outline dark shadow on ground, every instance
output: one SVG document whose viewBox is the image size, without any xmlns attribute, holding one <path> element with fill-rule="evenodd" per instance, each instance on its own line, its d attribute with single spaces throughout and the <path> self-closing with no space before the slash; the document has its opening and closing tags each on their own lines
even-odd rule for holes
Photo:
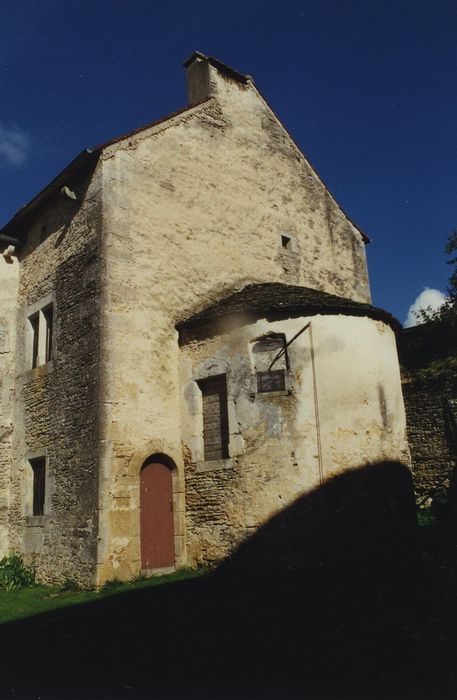
<svg viewBox="0 0 457 700">
<path fill-rule="evenodd" d="M 452 698 L 456 694 L 454 661 L 456 610 L 451 572 L 443 570 L 443 562 L 452 550 L 451 544 L 439 561 L 423 551 L 424 544 L 417 534 L 409 471 L 397 463 L 383 463 L 364 467 L 337 477 L 300 499 L 270 521 L 236 551 L 233 558 L 207 577 L 129 593 L 5 625 L 0 628 L 2 667 L 0 697 L 55 699 L 205 698 L 308 698 L 314 700 Z"/>
</svg>

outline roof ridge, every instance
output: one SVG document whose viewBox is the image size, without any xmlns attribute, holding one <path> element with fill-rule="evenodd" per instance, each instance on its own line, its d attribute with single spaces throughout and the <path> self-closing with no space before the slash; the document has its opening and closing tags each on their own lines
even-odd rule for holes
<svg viewBox="0 0 457 700">
<path fill-rule="evenodd" d="M 95 146 L 91 150 L 94 152 L 98 152 L 109 146 L 136 135 L 141 132 L 170 120 L 205 103 L 210 101 L 213 98 L 206 98 L 194 104 L 192 104 L 170 113 L 158 119 L 144 125 L 136 128 L 124 134 L 101 143 Z"/>
</svg>

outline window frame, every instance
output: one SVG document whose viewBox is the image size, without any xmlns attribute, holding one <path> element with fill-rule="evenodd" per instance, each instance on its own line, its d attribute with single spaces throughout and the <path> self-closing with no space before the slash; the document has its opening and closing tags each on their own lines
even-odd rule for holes
<svg viewBox="0 0 457 700">
<path fill-rule="evenodd" d="M 29 524 L 33 524 L 40 523 L 42 518 L 49 514 L 49 503 L 50 487 L 47 450 L 32 453 L 27 456 L 28 474 L 26 482 L 25 514 L 29 520 Z"/>
<path fill-rule="evenodd" d="M 38 457 L 29 460 L 33 475 L 32 504 L 32 516 L 43 516 L 45 513 L 46 489 L 46 457 Z"/>
<path fill-rule="evenodd" d="M 220 374 L 206 377 L 197 381 L 202 397 L 202 426 L 203 448 L 203 460 L 205 463 L 226 460 L 230 457 L 229 450 L 230 436 L 228 403 L 227 374 Z M 215 448 L 210 442 L 208 433 L 205 433 L 205 397 L 213 396 L 218 395 L 219 399 L 220 435 L 220 455 L 214 455 Z"/>
<path fill-rule="evenodd" d="M 286 370 L 284 369 L 280 369 L 278 370 L 274 370 L 260 371 L 256 372 L 257 388 L 257 393 L 262 394 L 266 394 L 276 392 L 284 392 L 286 389 L 286 380 L 285 376 Z M 262 382 L 269 378 L 276 378 L 280 379 L 280 386 L 274 386 L 270 388 L 262 388 Z"/>
<path fill-rule="evenodd" d="M 45 344 L 44 359 L 45 360 L 44 364 L 46 364 L 53 359 L 53 346 L 54 324 L 54 303 L 52 302 L 46 306 L 42 310 L 42 315 L 44 320 L 45 328 L 44 332 L 45 336 L 44 342 Z"/>
<path fill-rule="evenodd" d="M 294 235 L 288 232 L 281 232 L 277 234 L 277 241 L 279 253 L 280 255 L 291 256 L 295 256 L 298 252 L 298 247 L 296 239 Z"/>
<path fill-rule="evenodd" d="M 56 304 L 53 295 L 49 295 L 31 306 L 27 309 L 26 318 L 25 341 L 25 364 L 24 371 L 37 370 L 42 370 L 45 366 L 48 370 L 52 369 L 52 362 L 55 356 L 56 340 Z"/>
<path fill-rule="evenodd" d="M 291 252 L 292 248 L 292 241 L 291 237 L 284 234 L 281 234 L 281 245 L 282 249 L 286 251 Z"/>
<path fill-rule="evenodd" d="M 287 338 L 285 333 L 281 332 L 270 332 L 251 340 L 251 350 L 254 362 L 255 380 L 255 393 L 263 395 L 274 394 L 284 394 L 287 390 L 286 388 L 287 376 L 290 370 L 290 363 L 287 345 Z M 269 363 L 257 362 L 255 360 L 256 356 L 262 356 L 263 353 L 269 359 Z M 275 362 L 275 358 L 281 361 L 282 366 L 277 368 L 271 367 L 271 362 Z M 271 385 L 268 389 L 268 377 L 271 381 Z M 281 354 L 281 357 L 276 357 Z"/>
<path fill-rule="evenodd" d="M 39 312 L 37 311 L 28 317 L 28 321 L 30 326 L 32 339 L 31 342 L 31 368 L 34 369 L 39 366 L 38 362 L 39 358 Z"/>
</svg>

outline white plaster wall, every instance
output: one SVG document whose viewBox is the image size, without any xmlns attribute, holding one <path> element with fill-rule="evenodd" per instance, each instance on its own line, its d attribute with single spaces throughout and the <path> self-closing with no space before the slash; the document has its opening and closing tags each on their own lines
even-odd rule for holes
<svg viewBox="0 0 457 700">
<path fill-rule="evenodd" d="M 383 323 L 366 317 L 319 316 L 291 319 L 270 323 L 263 319 L 229 336 L 219 336 L 203 341 L 194 341 L 183 347 L 181 366 L 183 439 L 186 449 L 186 485 L 188 553 L 191 563 L 213 562 L 223 558 L 238 543 L 273 515 L 287 507 L 298 497 L 320 484 L 322 475 L 324 480 L 343 472 L 385 460 L 395 460 L 408 465 L 408 452 L 405 431 L 405 420 L 394 332 Z M 230 431 L 230 459 L 224 464 L 208 463 L 204 474 L 197 463 L 201 458 L 202 416 L 195 379 L 220 373 L 225 366 L 227 375 Z M 288 341 L 310 321 L 312 333 L 307 329 L 289 348 L 290 372 L 287 378 L 288 394 L 255 394 L 254 363 L 250 349 L 253 339 L 269 332 L 285 333 Z M 312 359 L 311 336 L 314 349 L 314 373 Z"/>
</svg>

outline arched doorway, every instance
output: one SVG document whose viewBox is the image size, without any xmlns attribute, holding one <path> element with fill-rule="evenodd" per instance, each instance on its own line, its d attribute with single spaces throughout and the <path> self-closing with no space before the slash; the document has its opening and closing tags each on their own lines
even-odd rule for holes
<svg viewBox="0 0 457 700">
<path fill-rule="evenodd" d="M 173 466 L 166 457 L 162 458 L 157 454 L 145 460 L 140 473 L 140 524 L 141 546 L 141 569 L 146 570 L 174 567 L 175 562 L 174 539 L 173 486 L 172 470 Z"/>
</svg>

